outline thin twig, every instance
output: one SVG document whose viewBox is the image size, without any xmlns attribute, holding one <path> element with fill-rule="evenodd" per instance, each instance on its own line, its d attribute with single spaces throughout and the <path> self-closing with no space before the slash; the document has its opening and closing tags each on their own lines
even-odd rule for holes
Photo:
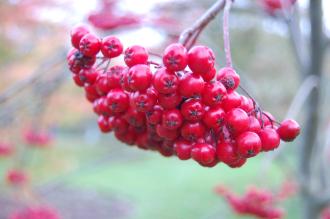
<svg viewBox="0 0 330 219">
<path fill-rule="evenodd" d="M 226 2 L 223 15 L 223 33 L 224 47 L 226 59 L 226 67 L 232 67 L 232 62 L 230 45 L 229 28 L 229 16 L 232 3 L 232 0 L 226 0 Z"/>
<path fill-rule="evenodd" d="M 179 41 L 182 45 L 186 46 L 190 40 L 194 37 L 196 38 L 199 36 L 193 36 L 197 33 L 202 31 L 199 31 L 203 29 L 209 24 L 209 22 L 213 20 L 220 11 L 223 10 L 223 9 L 225 5 L 225 0 L 217 0 L 198 20 L 189 28 L 183 31 L 180 36 Z"/>
</svg>

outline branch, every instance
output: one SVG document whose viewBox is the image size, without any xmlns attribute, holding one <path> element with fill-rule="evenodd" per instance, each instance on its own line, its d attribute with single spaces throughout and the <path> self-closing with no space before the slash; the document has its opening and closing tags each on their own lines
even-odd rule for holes
<svg viewBox="0 0 330 219">
<path fill-rule="evenodd" d="M 232 62 L 230 45 L 229 28 L 229 16 L 232 3 L 232 0 L 227 0 L 224 2 L 226 2 L 224 10 L 223 19 L 223 33 L 224 47 L 226 58 L 226 67 L 232 67 Z"/>
<path fill-rule="evenodd" d="M 187 45 L 193 38 L 197 39 L 202 30 L 209 24 L 209 22 L 213 20 L 220 11 L 224 9 L 225 5 L 225 0 L 217 0 L 198 20 L 189 28 L 183 31 L 180 36 L 179 41 L 182 45 L 187 46 Z"/>
<path fill-rule="evenodd" d="M 0 105 L 4 103 L 10 99 L 12 97 L 23 90 L 30 85 L 35 83 L 44 75 L 48 72 L 50 72 L 50 69 L 54 68 L 54 67 L 63 63 L 65 55 L 63 51 L 59 52 L 59 53 L 49 60 L 41 65 L 32 75 L 20 81 L 19 81 L 8 88 L 3 92 L 0 95 Z"/>
<path fill-rule="evenodd" d="M 306 70 L 308 69 L 308 65 L 309 63 L 307 62 L 308 58 L 307 47 L 306 48 L 307 43 L 303 41 L 303 38 L 299 22 L 299 17 L 298 10 L 295 6 L 294 10 L 296 11 L 292 15 L 290 19 L 285 19 L 289 33 L 291 42 L 295 56 L 297 62 L 299 67 L 299 71 L 304 75 L 307 75 Z"/>
</svg>

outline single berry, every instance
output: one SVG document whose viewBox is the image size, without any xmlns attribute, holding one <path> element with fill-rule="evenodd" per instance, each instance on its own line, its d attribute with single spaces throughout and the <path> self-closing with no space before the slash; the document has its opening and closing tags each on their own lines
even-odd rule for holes
<svg viewBox="0 0 330 219">
<path fill-rule="evenodd" d="M 101 45 L 99 38 L 94 35 L 89 33 L 90 34 L 86 34 L 81 40 L 79 44 L 79 49 L 82 54 L 86 56 L 91 57 L 95 56 L 100 51 Z"/>
<path fill-rule="evenodd" d="M 185 120 L 192 122 L 196 122 L 200 121 L 203 117 L 205 113 L 205 109 L 203 104 L 202 104 L 200 100 L 196 99 L 187 99 L 181 106 L 181 112 Z"/>
<path fill-rule="evenodd" d="M 212 108 L 207 111 L 204 116 L 203 121 L 206 126 L 210 128 L 216 129 L 221 127 L 224 123 L 224 120 L 226 115 L 222 108 L 218 106 L 219 107 Z"/>
<path fill-rule="evenodd" d="M 162 117 L 163 109 L 161 106 L 157 105 L 153 106 L 153 109 L 147 112 L 146 113 L 146 119 L 149 124 L 154 125 L 160 124 L 161 122 Z"/>
<path fill-rule="evenodd" d="M 121 89 L 112 89 L 107 95 L 107 100 L 108 106 L 111 110 L 112 112 L 117 113 L 125 112 L 128 109 L 129 105 L 129 96 Z"/>
<path fill-rule="evenodd" d="M 180 160 L 187 160 L 191 158 L 191 151 L 193 146 L 191 142 L 181 139 L 174 141 L 174 149 L 177 156 Z"/>
<path fill-rule="evenodd" d="M 133 94 L 131 100 L 132 98 L 132 105 L 137 111 L 142 112 L 147 112 L 151 110 L 156 103 L 157 101 L 157 95 L 154 90 L 153 88 L 150 88 L 145 91 L 137 91 L 134 93 Z"/>
<path fill-rule="evenodd" d="M 241 104 L 241 97 L 238 93 L 234 91 L 226 94 L 222 101 L 222 106 L 223 108 L 226 112 L 231 110 L 231 109 L 239 107 Z"/>
<path fill-rule="evenodd" d="M 165 50 L 163 56 L 163 62 L 167 69 L 171 71 L 179 71 L 184 70 L 187 65 L 187 52 L 186 48 L 182 45 L 177 43 L 176 43 L 169 45 Z"/>
<path fill-rule="evenodd" d="M 77 49 L 79 49 L 79 44 L 81 40 L 85 35 L 89 33 L 89 32 L 88 28 L 84 25 L 78 25 L 73 28 L 72 28 L 70 33 L 71 37 L 71 40 L 72 46 L 76 48 Z"/>
<path fill-rule="evenodd" d="M 260 138 L 257 134 L 253 132 L 247 131 L 238 136 L 237 140 L 236 138 L 237 148 L 237 153 L 241 156 L 245 158 L 249 158 L 255 156 L 260 152 L 262 148 L 262 144 Z"/>
<path fill-rule="evenodd" d="M 157 134 L 162 138 L 169 140 L 175 140 L 179 135 L 179 134 L 178 130 L 171 130 L 167 129 L 162 125 L 158 124 L 160 125 L 157 125 L 156 130 Z"/>
<path fill-rule="evenodd" d="M 212 163 L 216 158 L 216 153 L 215 149 L 212 145 L 204 143 L 196 143 L 193 147 L 191 153 L 192 158 L 199 163 L 205 165 Z"/>
<path fill-rule="evenodd" d="M 152 74 L 150 69 L 148 65 L 138 64 L 139 65 L 135 65 L 129 69 L 127 77 L 127 82 L 130 88 L 135 91 L 143 91 L 147 89 L 151 84 L 152 78 Z"/>
<path fill-rule="evenodd" d="M 252 116 L 249 116 L 250 121 L 249 126 L 249 131 L 251 131 L 257 133 L 261 130 L 261 126 L 259 121 L 256 117 Z"/>
<path fill-rule="evenodd" d="M 119 56 L 123 51 L 123 46 L 119 39 L 116 37 L 112 36 L 108 36 L 104 38 L 103 37 L 101 44 L 101 51 L 104 56 L 105 57 L 109 58 L 113 58 Z"/>
<path fill-rule="evenodd" d="M 274 129 L 267 127 L 263 129 L 261 129 L 258 133 L 258 134 L 261 140 L 262 146 L 262 150 L 265 151 L 270 151 L 275 149 L 279 146 L 280 142 L 280 138 L 278 134 Z"/>
<path fill-rule="evenodd" d="M 229 165 L 236 162 L 239 157 L 236 152 L 235 149 L 234 145 L 228 142 L 222 142 L 218 144 L 217 145 L 217 151 L 216 149 L 218 159 L 228 165 Z"/>
<path fill-rule="evenodd" d="M 165 109 L 172 109 L 177 107 L 180 103 L 182 99 L 181 95 L 177 92 L 172 92 L 174 93 L 166 94 L 159 94 L 159 100 L 158 98 L 159 104 L 159 105 L 163 107 Z"/>
<path fill-rule="evenodd" d="M 226 88 L 228 92 L 234 91 L 239 85 L 240 83 L 240 78 L 238 74 L 236 73 L 234 69 L 229 67 L 225 67 L 225 68 L 220 69 L 217 76 L 217 80 L 221 82 Z"/>
<path fill-rule="evenodd" d="M 192 97 L 201 96 L 202 93 L 204 88 L 204 83 L 205 83 L 202 77 L 199 75 L 198 74 L 186 73 L 186 75 L 185 73 L 181 79 L 180 77 L 180 82 L 179 91 L 181 95 L 187 98 Z"/>
<path fill-rule="evenodd" d="M 158 70 L 157 71 L 153 77 L 153 85 L 158 92 L 164 94 L 168 94 L 174 92 L 178 89 L 179 85 L 179 80 L 175 73 L 169 72 L 166 68 L 162 68 Z"/>
<path fill-rule="evenodd" d="M 179 128 L 181 126 L 183 122 L 183 118 L 180 111 L 176 109 L 173 109 L 169 110 L 165 110 L 162 115 L 162 126 L 163 126 L 167 129 L 171 130 L 175 130 Z"/>
<path fill-rule="evenodd" d="M 209 106 L 213 106 L 217 105 L 221 103 L 226 93 L 226 89 L 222 84 L 221 82 L 216 81 L 213 83 L 206 83 L 204 89 L 202 93 L 202 98 L 204 103 Z"/>
<path fill-rule="evenodd" d="M 139 112 L 135 109 L 131 107 L 131 108 L 128 109 L 124 115 L 124 118 L 131 126 L 136 127 L 141 127 L 145 125 L 145 114 L 141 112 Z"/>
<path fill-rule="evenodd" d="M 89 68 L 91 69 L 82 69 L 79 73 L 79 75 L 78 73 L 80 79 L 83 83 L 94 84 L 100 73 L 100 72 L 93 68 Z"/>
<path fill-rule="evenodd" d="M 252 99 L 247 97 L 243 95 L 241 95 L 241 103 L 239 107 L 240 108 L 244 110 L 245 112 L 249 113 L 253 111 L 254 109 L 254 104 Z"/>
<path fill-rule="evenodd" d="M 212 50 L 209 48 L 205 46 L 194 46 L 189 50 L 188 55 L 188 65 L 191 70 L 195 73 L 203 75 L 209 72 L 214 67 L 215 61 L 215 56 Z"/>
<path fill-rule="evenodd" d="M 181 136 L 185 139 L 189 141 L 193 142 L 200 138 L 204 137 L 206 130 L 203 124 L 199 122 L 193 123 L 186 122 L 181 128 Z"/>
<path fill-rule="evenodd" d="M 109 123 L 108 118 L 101 115 L 101 117 L 100 115 L 98 119 L 98 123 L 99 129 L 102 131 L 100 132 L 106 133 L 110 132 L 112 129 L 111 125 Z"/>
<path fill-rule="evenodd" d="M 294 120 L 290 119 L 287 119 L 282 122 L 277 130 L 277 132 L 279 135 L 281 139 L 281 140 L 289 142 L 294 140 L 300 133 L 300 127 L 298 123 Z"/>
<path fill-rule="evenodd" d="M 134 46 L 132 46 L 126 49 L 124 53 L 124 60 L 127 66 L 130 67 L 131 67 L 138 64 L 147 64 L 148 58 L 148 54 L 147 50 L 144 47 L 136 45 Z"/>
<path fill-rule="evenodd" d="M 129 125 L 126 120 L 122 117 L 110 117 L 109 119 L 109 123 L 115 133 L 118 133 L 120 135 L 126 133 L 128 129 Z"/>
<path fill-rule="evenodd" d="M 211 70 L 206 73 L 201 75 L 203 78 L 205 82 L 209 82 L 213 80 L 214 79 L 217 72 L 218 71 L 214 68 L 211 69 Z"/>
<path fill-rule="evenodd" d="M 246 112 L 239 108 L 235 108 L 230 111 L 226 113 L 225 118 L 225 122 L 228 129 L 232 134 L 237 135 L 243 132 L 248 130 L 249 128 L 250 121 L 249 117 Z"/>
</svg>

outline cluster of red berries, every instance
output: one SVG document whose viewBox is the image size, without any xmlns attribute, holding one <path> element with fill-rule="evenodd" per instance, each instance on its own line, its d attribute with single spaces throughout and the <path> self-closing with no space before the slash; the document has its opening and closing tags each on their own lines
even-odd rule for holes
<svg viewBox="0 0 330 219">
<path fill-rule="evenodd" d="M 330 208 L 328 207 L 324 209 L 323 209 L 321 213 L 321 217 L 319 218 L 324 219 L 330 219 Z"/>
<path fill-rule="evenodd" d="M 49 145 L 53 139 L 50 133 L 46 130 L 39 130 L 31 128 L 29 128 L 23 132 L 23 139 L 26 144 L 30 146 L 37 147 L 41 147 L 39 148 L 45 147 Z"/>
<path fill-rule="evenodd" d="M 280 140 L 291 141 L 295 139 L 301 130 L 299 126 L 294 120 L 286 120 L 278 126 L 273 116 L 269 113 L 263 112 L 254 100 L 236 92 L 240 82 L 240 78 L 233 68 L 228 67 L 220 69 L 217 74 L 215 67 L 215 57 L 213 51 L 205 46 L 195 46 L 188 51 L 180 44 L 171 44 L 165 50 L 162 57 L 163 65 L 150 60 L 148 52 L 144 47 L 136 45 L 124 49 L 120 40 L 114 36 L 110 36 L 100 39 L 92 33 L 84 26 L 77 26 L 71 30 L 71 40 L 74 48 L 68 53 L 67 60 L 74 80 L 77 85 L 84 88 L 88 100 L 93 103 L 94 112 L 99 116 L 98 123 L 101 131 L 105 133 L 113 131 L 117 139 L 129 145 L 136 144 L 139 148 L 159 151 L 164 156 L 176 155 L 181 160 L 193 159 L 203 166 L 211 167 L 222 161 L 231 167 L 240 167 L 245 163 L 247 158 L 255 157 L 260 152 L 273 150 L 279 146 Z M 111 67 L 99 68 L 105 63 L 123 54 L 124 65 L 116 65 Z M 100 51 L 103 57 L 96 57 Z M 101 63 L 95 64 L 99 58 Z"/>
<path fill-rule="evenodd" d="M 17 169 L 11 169 L 7 171 L 6 176 L 6 180 L 9 185 L 16 186 L 21 186 L 25 184 L 28 180 L 28 178 L 26 174 L 23 170 Z"/>
<path fill-rule="evenodd" d="M 44 206 L 41 206 L 37 207 L 32 207 L 26 208 L 22 210 L 12 213 L 9 217 L 9 219 L 60 219 L 60 217 L 58 213 L 53 209 Z"/>
<path fill-rule="evenodd" d="M 14 152 L 14 146 L 12 144 L 5 142 L 0 142 L 0 158 L 3 157 L 7 157 L 11 156 Z"/>
<path fill-rule="evenodd" d="M 245 193 L 242 197 L 237 196 L 237 195 L 230 191 L 226 187 L 220 186 L 215 189 L 216 193 L 224 197 L 229 204 L 236 213 L 242 215 L 249 215 L 265 219 L 279 219 L 284 217 L 284 211 L 281 209 L 275 206 L 277 199 L 276 195 L 269 191 L 260 189 L 254 187 L 250 187 Z"/>
<path fill-rule="evenodd" d="M 286 9 L 289 7 L 290 7 L 298 0 L 260 0 L 259 3 L 268 13 L 273 14 L 277 11 L 279 10 Z"/>
</svg>

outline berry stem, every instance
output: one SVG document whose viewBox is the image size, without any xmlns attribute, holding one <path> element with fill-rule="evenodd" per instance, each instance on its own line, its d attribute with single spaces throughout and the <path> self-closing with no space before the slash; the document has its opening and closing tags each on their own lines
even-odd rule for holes
<svg viewBox="0 0 330 219">
<path fill-rule="evenodd" d="M 179 43 L 180 43 L 185 46 L 193 39 L 196 41 L 200 32 L 209 24 L 209 22 L 213 20 L 220 11 L 224 8 L 226 0 L 217 0 L 198 20 L 196 20 L 194 24 L 190 27 L 186 29 L 180 34 Z"/>
<path fill-rule="evenodd" d="M 228 67 L 232 67 L 232 62 L 230 45 L 229 28 L 229 16 L 232 3 L 232 0 L 226 0 L 223 17 L 223 33 L 224 47 L 226 59 L 226 66 Z"/>
</svg>

